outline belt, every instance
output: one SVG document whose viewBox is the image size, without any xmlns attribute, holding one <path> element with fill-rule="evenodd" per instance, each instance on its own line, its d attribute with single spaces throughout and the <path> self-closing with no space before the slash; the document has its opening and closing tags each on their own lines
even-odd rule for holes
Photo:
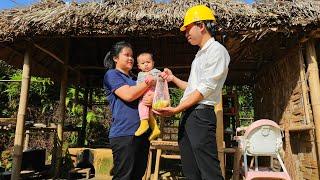
<svg viewBox="0 0 320 180">
<path fill-rule="evenodd" d="M 201 104 L 198 104 L 194 105 L 194 108 L 197 109 L 214 109 L 214 106 L 212 105 Z"/>
</svg>

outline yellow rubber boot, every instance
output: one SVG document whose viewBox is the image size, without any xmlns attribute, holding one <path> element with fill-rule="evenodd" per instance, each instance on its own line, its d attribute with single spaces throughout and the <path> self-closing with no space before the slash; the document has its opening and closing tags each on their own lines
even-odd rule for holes
<svg viewBox="0 0 320 180">
<path fill-rule="evenodd" d="M 146 132 L 149 128 L 149 120 L 147 119 L 144 119 L 140 120 L 140 125 L 138 129 L 136 130 L 135 135 L 135 136 L 139 136 Z"/>
<path fill-rule="evenodd" d="M 157 124 L 156 120 L 152 115 L 149 120 L 149 124 L 152 130 L 151 135 L 150 134 L 149 139 L 150 141 L 153 140 L 159 136 L 161 132 Z"/>
</svg>

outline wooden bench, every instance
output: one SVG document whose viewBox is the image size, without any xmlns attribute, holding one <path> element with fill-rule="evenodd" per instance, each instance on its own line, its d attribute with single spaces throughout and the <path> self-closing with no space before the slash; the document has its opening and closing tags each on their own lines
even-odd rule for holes
<svg viewBox="0 0 320 180">
<path fill-rule="evenodd" d="M 75 168 L 71 170 L 68 172 L 68 179 L 73 179 L 72 177 L 75 175 L 84 175 L 86 179 L 89 179 L 90 177 L 90 168 Z"/>
<path fill-rule="evenodd" d="M 35 175 L 35 171 L 33 170 L 23 170 L 20 172 L 20 176 L 22 179 L 27 178 L 33 178 Z M 12 175 L 11 171 L 6 171 L 1 173 L 0 174 L 0 179 L 3 180 L 10 180 L 11 178 L 11 173 Z"/>
</svg>

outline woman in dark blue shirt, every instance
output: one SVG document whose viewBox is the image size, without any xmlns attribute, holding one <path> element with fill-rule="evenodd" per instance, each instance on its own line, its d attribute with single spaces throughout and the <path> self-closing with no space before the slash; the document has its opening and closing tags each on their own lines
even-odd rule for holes
<svg viewBox="0 0 320 180">
<path fill-rule="evenodd" d="M 142 179 L 146 168 L 149 146 L 148 136 L 150 132 L 145 133 L 141 136 L 134 136 L 136 130 L 138 129 L 140 121 L 138 110 L 138 100 L 153 82 L 154 81 L 152 77 L 148 77 L 145 82 L 136 84 L 136 82 L 130 74 L 130 72 L 134 64 L 132 46 L 128 43 L 123 41 L 115 44 L 108 53 L 105 58 L 104 63 L 106 68 L 109 69 L 104 76 L 104 85 L 112 114 L 112 122 L 109 135 L 111 147 L 113 153 L 114 167 L 113 171 L 114 173 L 113 180 L 137 180 Z"/>
</svg>

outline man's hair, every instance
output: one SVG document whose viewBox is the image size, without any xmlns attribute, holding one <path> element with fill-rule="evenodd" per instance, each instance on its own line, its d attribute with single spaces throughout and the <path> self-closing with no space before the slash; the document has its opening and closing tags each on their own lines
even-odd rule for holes
<svg viewBox="0 0 320 180">
<path fill-rule="evenodd" d="M 206 29 L 213 38 L 216 34 L 216 23 L 213 21 L 209 20 L 205 20 L 203 21 L 198 21 L 194 23 L 198 26 L 202 24 L 204 24 L 204 25 Z"/>
</svg>

